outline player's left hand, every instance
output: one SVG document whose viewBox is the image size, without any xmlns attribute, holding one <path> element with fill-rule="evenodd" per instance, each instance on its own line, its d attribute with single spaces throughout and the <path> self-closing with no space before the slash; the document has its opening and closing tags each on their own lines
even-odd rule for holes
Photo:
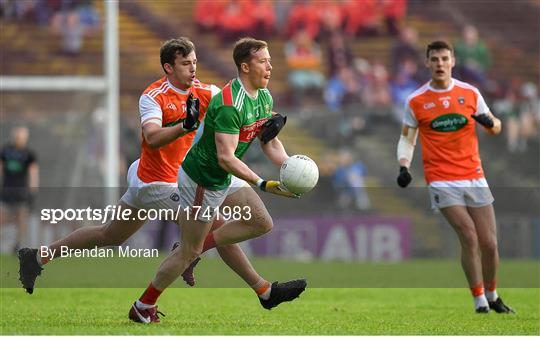
<svg viewBox="0 0 540 337">
<path fill-rule="evenodd" d="M 260 138 L 263 143 L 266 144 L 277 136 L 286 123 L 287 117 L 277 113 L 265 122 L 262 128 L 261 134 Z"/>
<path fill-rule="evenodd" d="M 187 130 L 193 130 L 197 129 L 200 124 L 199 119 L 200 112 L 199 110 L 200 106 L 200 102 L 198 98 L 194 98 L 192 93 L 190 94 L 186 103 L 186 117 L 183 123 L 183 128 Z"/>
<path fill-rule="evenodd" d="M 483 126 L 489 129 L 493 128 L 494 126 L 494 122 L 492 118 L 488 115 L 486 114 L 474 115 L 474 114 L 470 116 L 477 122 Z"/>
</svg>

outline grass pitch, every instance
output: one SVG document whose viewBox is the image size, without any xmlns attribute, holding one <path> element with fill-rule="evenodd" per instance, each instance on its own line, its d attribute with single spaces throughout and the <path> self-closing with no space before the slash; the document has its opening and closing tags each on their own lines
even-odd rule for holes
<svg viewBox="0 0 540 337">
<path fill-rule="evenodd" d="M 498 289 L 504 300 L 517 311 L 518 315 L 502 315 L 492 312 L 486 315 L 475 315 L 469 293 L 464 286 L 464 278 L 457 261 L 410 261 L 394 264 L 326 263 L 316 262 L 305 263 L 258 259 L 253 261 L 259 272 L 270 280 L 283 280 L 306 275 L 309 286 L 299 299 L 279 306 L 270 311 L 263 309 L 254 293 L 243 285 L 219 260 L 205 259 L 197 269 L 199 289 L 171 288 L 166 290 L 158 302 L 160 310 L 166 314 L 160 324 L 144 325 L 131 322 L 126 318 L 132 302 L 138 298 L 151 277 L 160 260 L 146 261 L 147 265 L 137 268 L 140 278 L 128 284 L 120 284 L 115 288 L 102 286 L 89 288 L 55 287 L 61 277 L 72 278 L 66 285 L 79 280 L 72 275 L 90 270 L 95 278 L 102 277 L 124 261 L 112 261 L 110 269 L 88 263 L 82 263 L 87 269 L 70 264 L 68 260 L 54 262 L 46 267 L 42 277 L 38 278 L 34 295 L 27 295 L 16 283 L 16 260 L 12 257 L 2 256 L 0 262 L 2 268 L 0 296 L 0 333 L 4 335 L 194 335 L 468 335 L 540 335 L 540 264 L 536 261 L 501 261 L 500 284 L 514 287 Z M 367 279 L 363 287 L 355 287 L 354 279 Z M 423 279 L 431 274 L 433 278 L 414 285 L 414 277 Z M 380 282 L 380 287 L 368 286 Z M 442 285 L 438 288 L 434 287 L 435 282 Z M 216 288 L 216 284 L 222 284 L 222 288 Z"/>
<path fill-rule="evenodd" d="M 20 289 L 1 289 L 1 333 L 10 335 L 21 334 L 78 335 L 125 334 L 174 335 L 247 335 L 383 335 L 404 334 L 423 335 L 540 335 L 540 289 L 501 289 L 504 299 L 518 311 L 518 315 L 500 315 L 493 313 L 483 315 L 473 314 L 471 299 L 464 289 L 309 289 L 293 302 L 283 304 L 270 311 L 262 309 L 253 293 L 247 289 L 168 289 L 160 299 L 159 307 L 166 315 L 160 324 L 144 325 L 131 322 L 126 318 L 131 302 L 139 296 L 141 289 L 39 289 L 31 296 L 26 294 Z"/>
</svg>

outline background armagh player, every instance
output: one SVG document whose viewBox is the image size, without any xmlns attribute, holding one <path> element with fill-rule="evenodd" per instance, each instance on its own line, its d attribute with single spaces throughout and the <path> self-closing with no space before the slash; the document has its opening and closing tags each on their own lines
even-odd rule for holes
<svg viewBox="0 0 540 337">
<path fill-rule="evenodd" d="M 141 157 L 130 166 L 127 177 L 129 186 L 119 203 L 123 209 L 130 208 L 135 215 L 138 209 L 145 208 L 163 209 L 168 208 L 176 210 L 180 203 L 177 175 L 180 166 L 195 137 L 195 130 L 203 119 L 211 97 L 221 91 L 216 86 L 203 84 L 195 78 L 197 60 L 193 43 L 186 38 L 178 38 L 165 42 L 160 51 L 161 64 L 167 76 L 151 84 L 142 94 L 139 104 L 143 136 Z M 128 220 L 114 220 L 105 225 L 83 227 L 47 247 L 52 251 L 59 252 L 61 246 L 78 249 L 116 245 L 120 245 L 138 230 L 146 221 L 132 217 Z M 258 293 L 258 281 L 264 285 L 268 283 L 254 269 L 244 253 L 238 245 L 230 245 L 217 248 L 224 261 Z M 53 257 L 40 257 L 37 249 L 24 248 L 19 251 L 21 281 L 28 292 L 32 293 L 36 277 L 41 274 L 42 266 Z M 191 285 L 195 284 L 191 267 L 183 273 L 184 280 Z M 215 221 L 214 226 L 218 227 L 222 222 Z M 274 297 L 277 306 L 281 302 Z"/>
<path fill-rule="evenodd" d="M 436 41 L 428 45 L 426 55 L 426 65 L 431 73 L 431 81 L 425 84 L 413 93 L 407 100 L 401 134 L 397 149 L 397 155 L 400 166 L 400 172 L 397 180 L 398 186 L 405 187 L 413 180 L 408 170 L 412 160 L 417 134 L 420 134 L 426 182 L 429 186 L 432 207 L 438 208 L 457 233 L 462 247 L 461 263 L 473 295 L 476 313 L 488 313 L 490 308 L 499 313 L 513 313 L 514 311 L 503 303 L 496 290 L 496 276 L 499 259 L 497 245 L 495 213 L 492 204 L 493 198 L 484 176 L 478 149 L 475 121 L 482 125 L 487 132 L 493 135 L 499 134 L 501 130 L 501 121 L 493 116 L 480 93 L 475 87 L 452 78 L 452 72 L 455 62 L 452 45 L 442 41 Z"/>
</svg>

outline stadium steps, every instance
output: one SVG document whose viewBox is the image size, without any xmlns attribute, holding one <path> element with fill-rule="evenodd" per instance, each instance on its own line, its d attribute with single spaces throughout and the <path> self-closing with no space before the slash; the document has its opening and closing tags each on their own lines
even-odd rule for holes
<svg viewBox="0 0 540 337">
<path fill-rule="evenodd" d="M 493 1 L 487 6 L 484 0 L 464 1 L 410 2 L 408 13 L 416 13 L 405 21 L 419 29 L 420 39 L 424 46 L 432 38 L 443 38 L 455 43 L 461 38 L 461 29 L 465 24 L 472 23 L 479 29 L 480 37 L 487 45 L 491 52 L 492 62 L 490 77 L 503 81 L 507 81 L 517 76 L 521 77 L 527 80 L 536 81 L 540 75 L 540 67 L 538 67 L 538 56 L 540 44 L 538 42 L 537 34 L 523 34 L 524 25 L 528 27 L 528 31 L 538 32 L 540 28 L 539 11 L 538 6 L 532 4 L 540 2 L 536 0 L 516 2 L 516 6 L 510 6 L 506 1 Z M 426 23 L 434 24 L 431 31 L 421 27 L 427 28 Z M 500 48 L 504 48 L 504 52 L 501 52 Z"/>
</svg>

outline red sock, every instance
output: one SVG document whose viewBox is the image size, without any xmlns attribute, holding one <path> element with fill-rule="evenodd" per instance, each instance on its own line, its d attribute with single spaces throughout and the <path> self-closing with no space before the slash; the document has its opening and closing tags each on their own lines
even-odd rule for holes
<svg viewBox="0 0 540 337">
<path fill-rule="evenodd" d="M 213 232 L 211 232 L 206 236 L 203 247 L 203 252 L 216 247 L 216 243 L 215 241 Z"/>
<path fill-rule="evenodd" d="M 493 279 L 493 280 L 486 282 L 486 290 L 492 292 L 496 290 L 496 279 Z"/>
<path fill-rule="evenodd" d="M 473 296 L 476 297 L 480 296 L 484 294 L 484 288 L 483 283 L 479 283 L 479 284 L 472 287 L 470 289 Z"/>
<path fill-rule="evenodd" d="M 150 305 L 155 305 L 156 301 L 163 291 L 164 290 L 160 290 L 156 289 L 151 282 L 140 298 L 139 301 L 145 304 Z"/>
</svg>

